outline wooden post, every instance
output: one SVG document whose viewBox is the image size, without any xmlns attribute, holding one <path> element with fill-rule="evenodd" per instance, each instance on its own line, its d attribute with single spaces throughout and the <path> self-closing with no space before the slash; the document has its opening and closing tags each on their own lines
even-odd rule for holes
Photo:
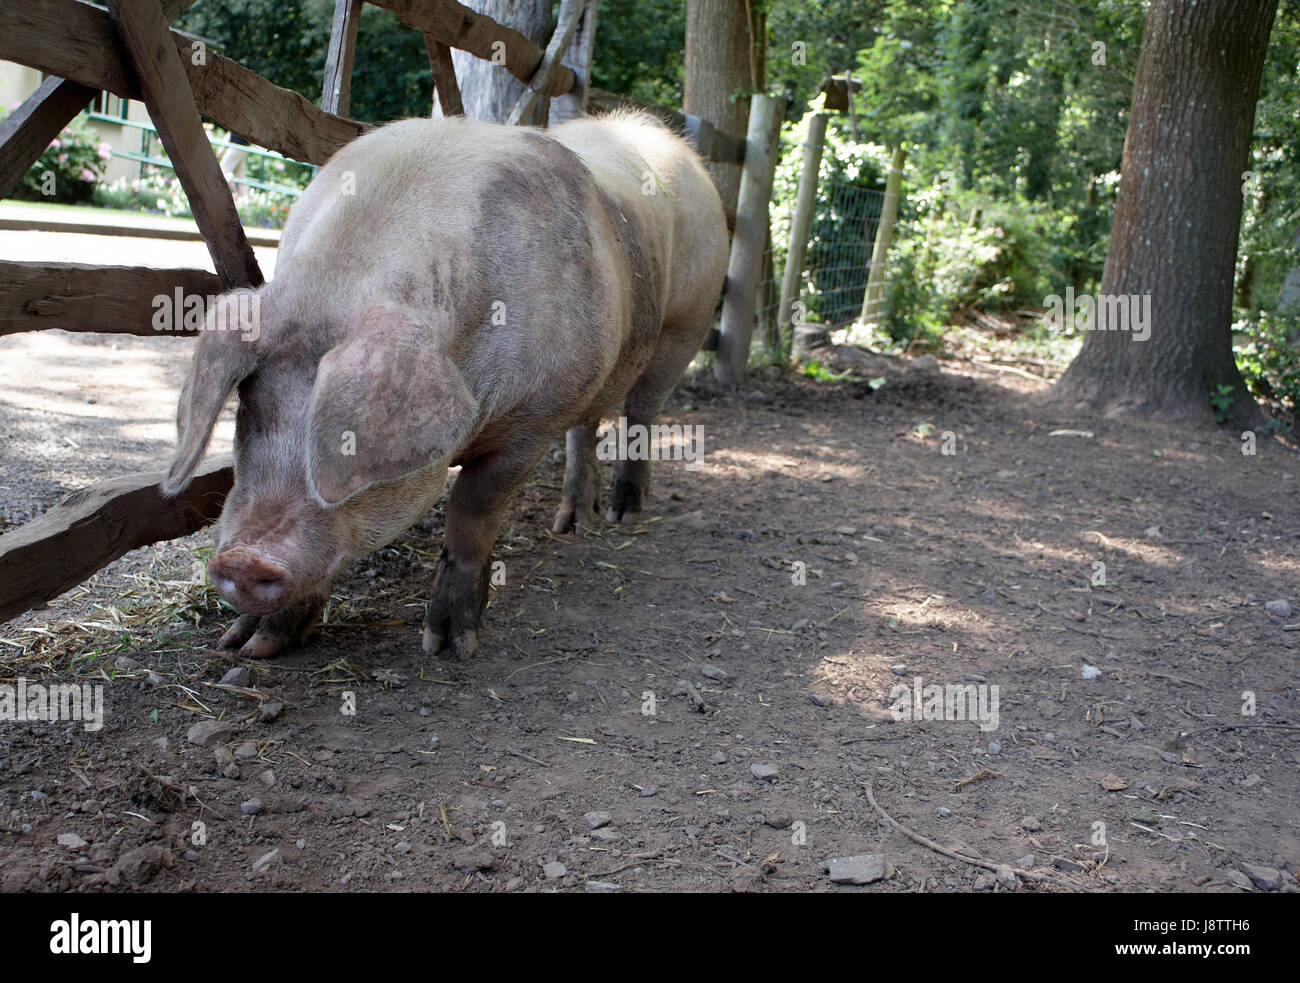
<svg viewBox="0 0 1300 983">
<path fill-rule="evenodd" d="M 800 285 L 803 277 L 807 240 L 810 233 L 828 115 L 820 112 L 810 118 L 801 171 L 790 231 L 778 312 L 778 339 L 789 332 L 793 318 L 793 304 L 798 300 Z"/>
<path fill-rule="evenodd" d="M 336 0 L 324 74 L 321 108 L 327 112 L 342 116 L 348 116 L 350 104 L 350 88 L 359 18 L 364 0 Z"/>
<path fill-rule="evenodd" d="M 570 68 L 575 74 L 574 88 L 567 94 L 551 97 L 551 120 L 556 124 L 583 116 L 587 111 L 587 98 L 590 85 L 591 69 L 597 20 L 597 0 L 586 0 L 585 7 L 567 54 L 562 60 L 562 64 Z"/>
<path fill-rule="evenodd" d="M 576 78 L 571 71 L 563 68 L 561 62 L 576 31 L 583 7 L 583 0 L 562 0 L 557 27 L 534 74 L 506 120 L 506 125 L 517 125 L 529 119 L 541 96 L 546 95 L 552 77 L 563 71 L 568 71 L 571 80 Z"/>
<path fill-rule="evenodd" d="M 736 218 L 723 301 L 721 329 L 714 375 L 723 387 L 734 387 L 744 376 L 753 326 L 756 293 L 769 221 L 769 205 L 775 161 L 779 123 L 785 99 L 756 93 L 752 98 L 741 179 L 738 195 Z"/>
<path fill-rule="evenodd" d="M 887 181 L 880 220 L 870 262 L 867 287 L 864 297 L 861 319 L 864 323 L 877 323 L 880 317 L 883 295 L 885 265 L 899 206 L 899 195 L 906 152 L 901 144 L 895 148 Z"/>
<path fill-rule="evenodd" d="M 196 223 L 202 233 L 217 272 L 227 287 L 258 286 L 265 282 L 251 247 L 248 243 L 229 188 L 203 128 L 190 83 L 160 7 L 155 4 L 118 0 L 108 0 L 110 14 L 136 75 L 148 109 L 188 199 Z"/>
<path fill-rule="evenodd" d="M 450 47 L 425 32 L 424 39 L 435 86 L 435 105 L 444 117 L 465 115 L 463 101 L 456 75 Z"/>
</svg>

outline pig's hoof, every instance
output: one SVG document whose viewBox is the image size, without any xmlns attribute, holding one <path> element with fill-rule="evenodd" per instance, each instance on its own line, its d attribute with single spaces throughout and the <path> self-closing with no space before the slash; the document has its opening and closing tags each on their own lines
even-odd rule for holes
<svg viewBox="0 0 1300 983">
<path fill-rule="evenodd" d="M 477 632 L 473 630 L 454 636 L 449 645 L 445 645 L 445 637 L 440 633 L 434 631 L 426 624 L 423 635 L 422 648 L 425 653 L 439 656 L 445 659 L 467 660 L 473 656 L 478 646 Z"/>
<path fill-rule="evenodd" d="M 321 605 L 312 601 L 268 615 L 242 615 L 226 630 L 217 646 L 224 650 L 237 649 L 242 658 L 265 659 L 299 643 L 303 640 L 313 624 Z"/>
<path fill-rule="evenodd" d="M 594 530 L 599 514 L 598 505 L 594 501 L 586 505 L 576 505 L 565 500 L 557 511 L 552 531 L 561 534 Z"/>
<path fill-rule="evenodd" d="M 626 514 L 639 513 L 642 509 L 643 490 L 639 485 L 623 479 L 618 479 L 615 483 L 611 495 L 610 504 L 605 515 L 606 520 L 611 523 L 620 523 Z"/>
</svg>

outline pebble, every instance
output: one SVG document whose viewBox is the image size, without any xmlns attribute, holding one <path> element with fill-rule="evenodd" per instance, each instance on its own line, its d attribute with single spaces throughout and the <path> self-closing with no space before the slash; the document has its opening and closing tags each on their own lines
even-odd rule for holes
<svg viewBox="0 0 1300 983">
<path fill-rule="evenodd" d="M 57 843 L 61 846 L 70 849 L 79 850 L 89 845 L 89 842 L 74 832 L 66 832 L 61 834 L 57 838 Z"/>
<path fill-rule="evenodd" d="M 241 666 L 234 667 L 227 671 L 220 680 L 218 685 L 223 685 L 244 688 L 248 687 L 251 681 L 251 671 L 246 667 Z"/>
<path fill-rule="evenodd" d="M 908 672 L 906 666 L 900 665 L 891 666 L 891 671 L 898 676 L 906 676 Z"/>
<path fill-rule="evenodd" d="M 831 706 L 833 702 L 831 697 L 818 693 L 813 693 L 810 697 L 811 702 L 815 705 L 821 707 L 826 707 Z"/>
<path fill-rule="evenodd" d="M 273 865 L 283 864 L 283 860 L 280 849 L 276 848 L 258 858 L 252 865 L 252 869 L 255 873 L 264 871 Z"/>
<path fill-rule="evenodd" d="M 245 741 L 236 748 L 233 753 L 235 758 L 244 759 L 250 759 L 258 756 L 257 745 L 251 741 Z"/>
<path fill-rule="evenodd" d="M 247 816 L 255 816 L 261 814 L 263 810 L 263 804 L 260 799 L 252 798 L 242 803 L 240 807 L 241 813 Z"/>
<path fill-rule="evenodd" d="M 509 879 L 506 884 L 505 889 L 506 891 L 511 892 L 516 891 L 523 887 L 525 882 L 523 877 L 516 876 Z"/>
<path fill-rule="evenodd" d="M 882 855 L 872 854 L 828 859 L 823 862 L 823 867 L 827 872 L 831 881 L 838 884 L 867 884 L 887 878 L 893 874 L 893 868 Z"/>
<path fill-rule="evenodd" d="M 1035 855 L 1031 853 L 1019 858 L 1015 864 L 1023 869 L 1029 869 L 1033 867 L 1035 863 Z"/>
<path fill-rule="evenodd" d="M 947 818 L 951 816 L 951 809 L 941 806 L 936 809 L 936 813 L 939 818 Z"/>
<path fill-rule="evenodd" d="M 750 770 L 753 777 L 762 781 L 774 781 L 780 774 L 779 769 L 772 765 L 766 764 L 756 764 L 751 766 Z"/>
<path fill-rule="evenodd" d="M 267 723 L 275 721 L 282 712 L 284 707 L 283 703 L 277 702 L 268 702 L 262 704 L 258 711 L 258 722 Z"/>
<path fill-rule="evenodd" d="M 268 787 L 272 787 L 276 781 L 276 777 L 274 773 L 271 769 L 267 769 L 262 772 L 258 776 L 262 783 Z"/>
<path fill-rule="evenodd" d="M 1250 881 L 1262 891 L 1276 891 L 1280 885 L 1280 875 L 1278 870 L 1272 868 L 1245 863 L 1241 863 L 1241 870 Z"/>
<path fill-rule="evenodd" d="M 974 891 L 979 892 L 992 890 L 997 881 L 995 877 L 990 873 L 986 872 L 978 875 L 974 883 Z"/>
<path fill-rule="evenodd" d="M 1252 773 L 1242 780 L 1241 784 L 1243 788 L 1251 788 L 1258 784 L 1262 781 L 1261 777 L 1256 773 Z"/>
<path fill-rule="evenodd" d="M 1292 607 L 1290 603 L 1283 599 L 1279 599 L 1266 602 L 1265 609 L 1269 614 L 1282 619 L 1290 618 L 1292 613 Z"/>
<path fill-rule="evenodd" d="M 621 892 L 621 886 L 610 882 L 606 882 L 595 880 L 586 880 L 584 883 L 584 891 L 587 893 L 600 893 L 604 894 Z"/>
<path fill-rule="evenodd" d="M 990 755 L 999 755 L 1002 749 L 1000 742 L 996 741 L 990 741 L 987 750 Z"/>
<path fill-rule="evenodd" d="M 596 830 L 608 825 L 611 821 L 611 817 L 609 813 L 592 811 L 585 814 L 584 820 L 587 826 L 591 830 Z"/>
<path fill-rule="evenodd" d="M 567 875 L 567 869 L 564 864 L 557 862 L 551 862 L 544 865 L 543 869 L 543 873 L 546 878 L 552 880 L 557 880 Z"/>
<path fill-rule="evenodd" d="M 1018 880 L 1014 872 L 1008 866 L 1000 866 L 996 873 L 996 877 L 997 881 L 1005 890 L 1012 891 L 1016 890 L 1018 886 Z"/>
<path fill-rule="evenodd" d="M 719 681 L 727 679 L 729 675 L 726 671 L 716 666 L 709 664 L 705 664 L 701 669 L 701 674 L 707 678 L 712 680 Z"/>
<path fill-rule="evenodd" d="M 411 850 L 411 844 L 406 841 L 399 841 L 394 847 L 394 852 L 401 854 L 408 854 Z"/>
<path fill-rule="evenodd" d="M 223 721 L 215 720 L 203 720 L 192 725 L 187 732 L 187 740 L 191 743 L 201 746 L 210 746 L 228 739 L 235 733 L 232 725 Z"/>
<path fill-rule="evenodd" d="M 722 765 L 727 763 L 729 759 L 725 753 L 721 751 L 717 751 L 710 756 L 709 763 L 715 765 Z"/>
</svg>

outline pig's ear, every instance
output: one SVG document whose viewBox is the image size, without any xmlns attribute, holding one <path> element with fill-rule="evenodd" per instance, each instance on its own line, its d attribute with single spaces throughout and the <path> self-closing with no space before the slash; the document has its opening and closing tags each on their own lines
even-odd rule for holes
<svg viewBox="0 0 1300 983">
<path fill-rule="evenodd" d="M 400 478 L 452 454 L 474 428 L 479 408 L 457 367 L 448 359 L 429 326 L 412 312 L 384 308 L 369 312 L 346 342 L 330 350 L 320 362 L 311 397 L 306 462 L 308 482 L 313 495 L 326 506 L 335 506 L 374 484 Z"/>
<path fill-rule="evenodd" d="M 188 484 L 191 474 L 202 459 L 218 416 L 231 392 L 256 366 L 255 340 L 260 333 L 260 295 L 253 291 L 239 290 L 218 297 L 208 309 L 204 329 L 197 341 L 193 361 L 180 395 L 177 414 L 178 443 L 163 489 L 164 496 L 176 496 Z"/>
</svg>

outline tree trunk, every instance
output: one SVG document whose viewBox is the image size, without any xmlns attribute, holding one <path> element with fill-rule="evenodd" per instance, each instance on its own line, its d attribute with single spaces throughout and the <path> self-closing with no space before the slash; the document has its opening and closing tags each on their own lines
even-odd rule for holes
<svg viewBox="0 0 1300 983">
<path fill-rule="evenodd" d="M 513 77 L 504 67 L 454 48 L 452 56 L 466 117 L 504 123 L 525 88 L 524 84 Z M 544 48 L 548 42 L 553 28 L 550 0 L 463 0 L 465 6 L 519 32 Z M 443 115 L 435 91 L 433 116 Z"/>
<path fill-rule="evenodd" d="M 1266 48 L 1277 0 L 1154 0 L 1149 12 L 1135 80 L 1133 102 L 1101 291 L 1103 296 L 1150 295 L 1150 336 L 1143 342 L 1129 330 L 1088 330 L 1080 353 L 1052 391 L 1052 397 L 1082 410 L 1199 419 L 1209 417 L 1211 392 L 1226 384 L 1235 390 L 1238 416 L 1258 417 L 1233 360 L 1230 331 L 1234 268 L 1242 204 L 1242 173 L 1246 170 L 1255 109 Z"/>
<path fill-rule="evenodd" d="M 752 40 L 750 30 L 752 14 L 746 0 L 687 0 L 684 81 L 684 112 L 710 121 L 719 129 L 743 139 L 747 131 L 750 98 L 731 100 L 732 93 L 762 87 L 764 69 L 762 33 L 756 29 Z M 710 173 L 727 209 L 735 211 L 741 170 L 733 165 L 710 163 Z"/>
</svg>

